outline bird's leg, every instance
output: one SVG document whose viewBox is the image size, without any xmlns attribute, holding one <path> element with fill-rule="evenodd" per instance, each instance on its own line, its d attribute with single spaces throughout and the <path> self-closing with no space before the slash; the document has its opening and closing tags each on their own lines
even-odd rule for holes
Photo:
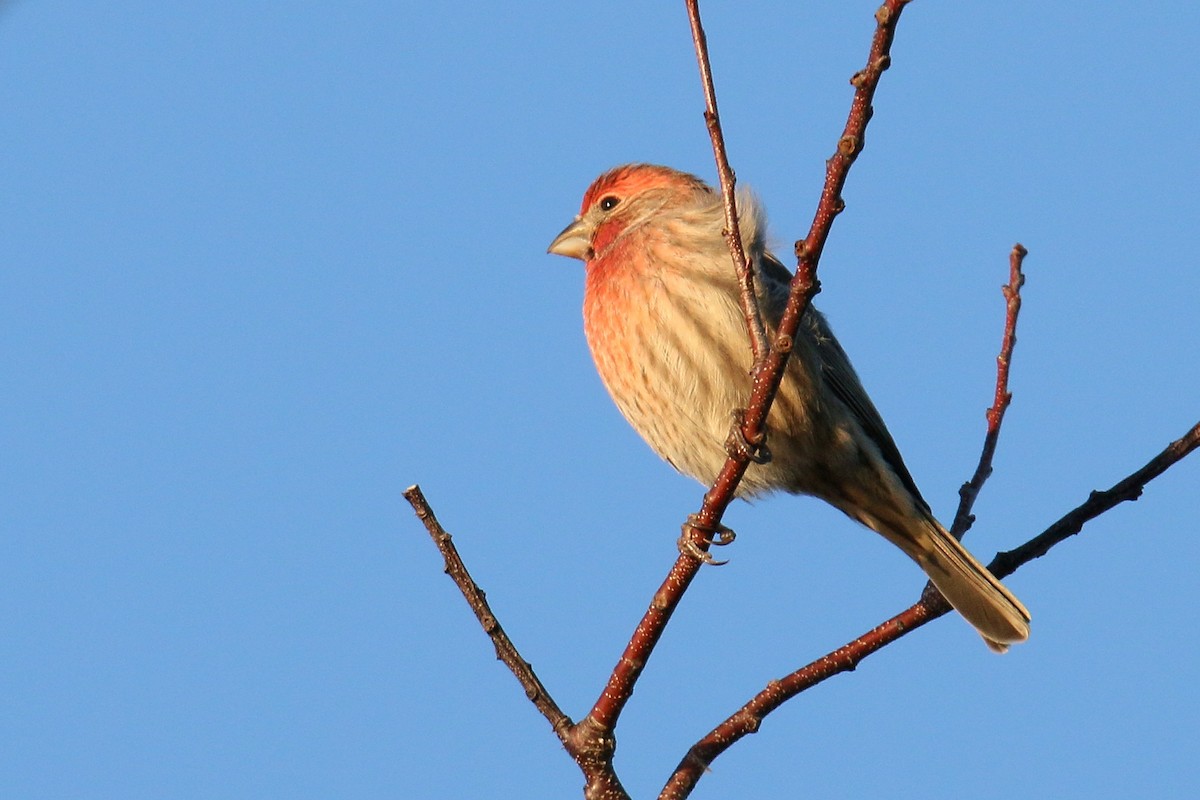
<svg viewBox="0 0 1200 800">
<path fill-rule="evenodd" d="M 681 536 L 677 543 L 680 552 L 704 563 L 716 566 L 725 565 L 729 561 L 718 561 L 707 551 L 698 546 L 688 535 L 690 530 L 697 530 L 705 534 L 705 541 L 710 546 L 725 546 L 731 544 L 736 538 L 735 531 L 719 523 L 714 526 L 707 525 L 700 522 L 697 514 L 690 514 L 682 528 Z"/>
<path fill-rule="evenodd" d="M 745 422 L 745 409 L 737 408 L 732 411 L 733 423 L 725 443 L 725 452 L 732 457 L 743 457 L 756 464 L 765 464 L 771 461 L 772 455 L 766 443 L 766 435 L 765 430 L 761 432 L 752 440 L 747 438 L 743 430 Z"/>
</svg>

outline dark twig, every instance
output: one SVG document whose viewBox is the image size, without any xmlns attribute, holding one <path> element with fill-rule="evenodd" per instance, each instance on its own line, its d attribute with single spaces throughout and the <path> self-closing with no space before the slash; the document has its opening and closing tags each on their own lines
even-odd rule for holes
<svg viewBox="0 0 1200 800">
<path fill-rule="evenodd" d="M 1038 536 L 1013 550 L 999 553 L 988 568 L 999 578 L 1009 575 L 1022 565 L 1043 556 L 1055 545 L 1080 532 L 1085 523 L 1123 502 L 1137 500 L 1148 483 L 1200 446 L 1200 421 L 1181 438 L 1173 442 L 1158 455 L 1139 470 L 1105 491 L 1093 492 L 1086 501 L 1063 517 Z"/>
<path fill-rule="evenodd" d="M 521 655 L 492 612 L 483 591 L 473 580 L 452 542 L 450 534 L 441 526 L 419 487 L 414 485 L 404 491 L 404 495 L 436 544 L 445 561 L 445 571 L 456 584 L 494 645 L 497 657 L 507 666 L 524 688 L 526 695 L 547 720 L 585 775 L 590 790 L 586 797 L 596 800 L 630 800 L 612 768 L 613 740 L 600 734 L 584 735 L 587 729 L 584 725 L 574 725 L 569 717 L 562 712 L 536 675 L 532 667 Z"/>
<path fill-rule="evenodd" d="M 706 106 L 704 116 L 712 144 L 723 201 L 725 216 L 725 235 L 739 282 L 741 307 L 746 318 L 754 362 L 758 363 L 764 356 L 769 346 L 756 296 L 753 271 L 745 254 L 741 237 L 735 191 L 736 177 L 729 163 L 718 113 L 716 96 L 707 46 L 707 40 L 701 23 L 698 0 L 685 0 L 696 53 Z"/>
<path fill-rule="evenodd" d="M 1010 252 L 1010 280 L 1002 289 L 1006 302 L 1006 318 L 1000 353 L 997 357 L 997 371 L 995 392 L 993 404 L 986 412 L 987 430 L 978 466 L 970 480 L 959 489 L 960 502 L 949 532 L 960 540 L 974 522 L 972 508 L 982 487 L 992 472 L 992 463 L 1004 415 L 1013 397 L 1007 388 L 1011 359 L 1016 340 L 1016 326 L 1021 303 L 1021 289 L 1024 284 L 1023 261 L 1028 251 L 1018 242 Z"/>
<path fill-rule="evenodd" d="M 404 491 L 404 495 L 434 541 L 444 559 L 446 573 L 458 587 L 495 647 L 497 658 L 506 664 L 521 684 L 526 694 L 561 737 L 572 722 L 559 708 L 535 674 L 530 664 L 524 660 L 492 612 L 482 589 L 475 583 L 453 544 L 451 535 L 442 527 L 419 487 L 415 484 Z"/>
<path fill-rule="evenodd" d="M 937 594 L 922 600 L 854 640 L 781 679 L 770 683 L 767 687 L 693 746 L 677 767 L 660 796 L 660 800 L 676 800 L 686 797 L 712 761 L 745 735 L 756 732 L 765 716 L 791 698 L 837 674 L 854 670 L 863 659 L 919 627 L 949 612 L 951 607 Z M 1085 502 L 1065 515 L 1039 535 L 1013 550 L 998 554 L 987 567 L 998 578 L 1006 577 L 1028 562 L 1043 555 L 1054 546 L 1080 531 L 1084 524 L 1123 502 L 1137 499 L 1148 483 L 1200 446 L 1200 422 L 1180 438 L 1173 442 L 1144 466 L 1107 490 L 1092 493 Z"/>
<path fill-rule="evenodd" d="M 404 495 L 436 544 L 445 561 L 445 571 L 456 584 L 494 645 L 497 657 L 507 666 L 524 688 L 526 695 L 551 725 L 566 749 L 584 773 L 588 788 L 586 796 L 590 800 L 630 800 L 612 768 L 612 759 L 615 743 L 612 737 L 595 730 L 589 721 L 577 725 L 559 708 L 529 664 L 521 655 L 492 612 L 482 589 L 475 583 L 453 544 L 450 534 L 441 526 L 419 487 L 414 485 L 404 491 Z"/>
<path fill-rule="evenodd" d="M 826 179 L 809 237 L 805 242 L 786 308 L 766 357 L 756 364 L 752 378 L 752 391 L 744 417 L 743 431 L 748 441 L 761 441 L 769 409 L 780 384 L 802 314 L 817 291 L 816 267 L 836 214 L 842 209 L 841 191 L 854 158 L 861 151 L 875 88 L 890 59 L 889 51 L 900 12 L 908 0 L 887 0 L 876 14 L 877 26 L 866 68 L 852 78 L 855 92 L 846 127 L 834 156 L 828 161 Z M 609 739 L 619 716 L 666 625 L 702 562 L 690 554 L 682 554 L 670 571 L 638 625 L 604 689 L 588 716 L 578 724 L 577 729 Z M 749 452 L 733 452 L 727 460 L 684 533 L 701 552 L 711 544 L 706 531 L 716 530 L 749 464 Z"/>
</svg>

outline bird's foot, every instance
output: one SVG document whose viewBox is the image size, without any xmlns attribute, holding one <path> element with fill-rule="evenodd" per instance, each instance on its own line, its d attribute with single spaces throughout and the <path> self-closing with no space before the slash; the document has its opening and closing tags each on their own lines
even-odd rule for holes
<svg viewBox="0 0 1200 800">
<path fill-rule="evenodd" d="M 732 411 L 733 422 L 728 436 L 725 443 L 725 452 L 732 457 L 744 458 L 755 464 L 765 464 L 771 461 L 772 455 L 766 443 L 766 436 L 765 429 L 752 439 L 748 439 L 743 430 L 745 423 L 745 409 L 737 408 Z"/>
<path fill-rule="evenodd" d="M 721 524 L 707 525 L 700 522 L 697 514 L 690 514 L 683 526 L 681 536 L 678 542 L 678 547 L 681 553 L 691 557 L 703 563 L 717 566 L 728 564 L 728 560 L 720 561 L 716 560 L 707 550 L 701 548 L 689 535 L 690 530 L 696 530 L 705 534 L 704 542 L 710 546 L 727 546 L 735 540 L 736 534 L 733 530 Z"/>
</svg>

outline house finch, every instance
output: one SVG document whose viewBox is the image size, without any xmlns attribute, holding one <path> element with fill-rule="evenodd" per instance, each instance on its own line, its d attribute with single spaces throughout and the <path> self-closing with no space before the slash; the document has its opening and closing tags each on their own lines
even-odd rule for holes
<svg viewBox="0 0 1200 800">
<path fill-rule="evenodd" d="M 627 420 L 660 456 L 680 471 L 710 485 L 725 462 L 731 412 L 749 396 L 751 360 L 737 282 L 723 235 L 724 220 L 721 196 L 697 177 L 661 166 L 636 164 L 618 167 L 600 176 L 585 192 L 579 214 L 552 242 L 548 252 L 581 259 L 586 267 L 584 322 L 586 337 L 601 379 Z M 737 492 L 742 498 L 777 491 L 817 496 L 891 541 L 918 564 L 954 608 L 975 627 L 994 651 L 1028 638 L 1030 616 L 1024 606 L 936 520 L 918 490 L 880 416 L 823 316 L 810 306 L 802 319 L 782 382 L 766 422 L 770 461 L 750 464 Z M 763 322 L 772 334 L 785 308 L 791 274 L 764 246 L 766 218 L 753 197 L 745 192 L 738 199 L 741 235 L 754 275 Z"/>
</svg>

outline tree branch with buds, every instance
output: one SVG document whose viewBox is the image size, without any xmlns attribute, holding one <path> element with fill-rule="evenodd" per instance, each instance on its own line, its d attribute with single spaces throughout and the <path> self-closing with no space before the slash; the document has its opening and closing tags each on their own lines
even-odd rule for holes
<svg viewBox="0 0 1200 800">
<path fill-rule="evenodd" d="M 590 711 L 575 723 L 560 708 L 502 628 L 420 489 L 413 485 L 404 494 L 443 556 L 447 574 L 453 579 L 504 662 L 585 775 L 584 796 L 590 800 L 628 800 L 613 764 L 618 720 L 668 623 L 703 564 L 710 561 L 709 548 L 733 540 L 721 521 L 751 463 L 765 457 L 766 420 L 782 382 L 805 311 L 818 291 L 817 268 L 835 219 L 845 206 L 842 194 L 851 167 L 864 147 L 874 94 L 891 61 L 891 48 L 899 18 L 909 0 L 886 0 L 880 7 L 866 65 L 850 79 L 854 90 L 850 111 L 835 151 L 826 164 L 825 178 L 808 235 L 795 243 L 796 267 L 783 313 L 768 334 L 759 305 L 754 268 L 743 247 L 733 171 L 725 148 L 708 51 L 697 0 L 685 0 L 705 101 L 705 117 L 720 181 L 724 228 L 753 359 L 749 395 L 744 409 L 738 411 L 727 459 L 704 496 L 699 510 L 684 522 L 679 556 L 655 593 Z M 714 759 L 743 737 L 756 731 L 765 716 L 792 698 L 832 676 L 852 669 L 866 657 L 951 609 L 931 584 L 913 605 L 842 646 L 769 684 L 690 748 L 671 775 L 659 797 L 672 800 L 687 797 Z M 1106 491 L 1092 493 L 1088 500 L 1029 541 L 995 557 L 988 569 L 1002 578 L 1081 530 L 1085 523 L 1120 503 L 1139 497 L 1146 484 L 1200 446 L 1200 423 L 1141 468 Z M 973 523 L 972 507 L 990 473 L 1003 419 L 1012 398 L 1008 385 L 1024 276 L 1022 266 L 1026 251 L 1016 244 L 1010 255 L 1004 331 L 997 363 L 996 387 L 978 467 L 960 490 L 960 503 L 950 532 L 959 539 Z M 608 211 L 622 201 L 615 195 L 597 199 L 613 202 Z M 575 239 L 570 246 L 587 249 L 587 241 Z"/>
</svg>

